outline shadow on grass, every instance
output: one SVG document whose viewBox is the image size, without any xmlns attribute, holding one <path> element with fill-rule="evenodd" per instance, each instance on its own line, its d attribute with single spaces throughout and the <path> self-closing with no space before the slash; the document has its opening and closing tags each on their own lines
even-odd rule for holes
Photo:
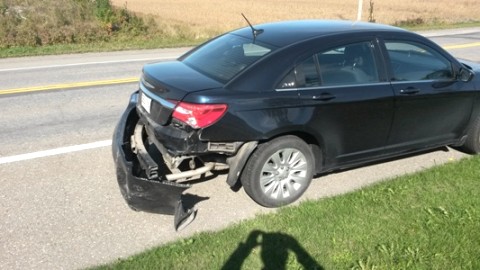
<svg viewBox="0 0 480 270">
<path fill-rule="evenodd" d="M 281 233 L 267 233 L 256 230 L 250 233 L 246 241 L 239 244 L 236 250 L 231 255 L 222 268 L 222 270 L 240 270 L 242 265 L 249 256 L 254 256 L 252 252 L 254 248 L 259 247 L 262 249 L 260 255 L 264 267 L 261 269 L 275 269 L 279 270 L 283 269 L 287 269 L 287 263 L 289 252 L 293 252 L 296 258 L 296 261 L 301 265 L 303 269 L 314 269 L 321 270 L 325 269 L 300 245 L 296 239 L 289 235 Z"/>
</svg>

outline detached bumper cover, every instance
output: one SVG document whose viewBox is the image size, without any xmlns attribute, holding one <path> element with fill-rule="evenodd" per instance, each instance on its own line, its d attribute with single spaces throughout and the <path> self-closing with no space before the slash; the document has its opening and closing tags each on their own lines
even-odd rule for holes
<svg viewBox="0 0 480 270">
<path fill-rule="evenodd" d="M 113 158 L 115 162 L 117 178 L 121 193 L 127 203 L 132 209 L 142 211 L 161 214 L 174 215 L 174 225 L 176 230 L 180 230 L 191 222 L 195 216 L 195 211 L 191 209 L 186 209 L 182 203 L 182 193 L 191 186 L 189 185 L 176 183 L 165 180 L 155 180 L 147 179 L 144 172 L 141 168 L 136 155 L 131 151 L 130 138 L 134 132 L 135 127 L 139 119 L 135 108 L 137 102 L 138 94 L 134 93 L 131 97 L 129 104 L 126 110 L 123 114 L 115 130 L 112 145 Z"/>
</svg>

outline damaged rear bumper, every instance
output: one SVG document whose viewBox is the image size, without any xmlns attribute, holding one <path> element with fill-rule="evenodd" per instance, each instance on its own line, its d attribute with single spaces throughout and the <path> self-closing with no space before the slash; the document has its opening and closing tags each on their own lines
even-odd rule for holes
<svg viewBox="0 0 480 270">
<path fill-rule="evenodd" d="M 194 144 L 199 139 L 191 139 L 195 136 L 175 136 L 179 133 L 171 130 L 176 127 L 169 127 L 159 126 L 141 112 L 137 104 L 139 95 L 137 91 L 131 96 L 128 106 L 117 125 L 113 136 L 112 149 L 118 183 L 121 193 L 129 206 L 134 210 L 169 215 L 174 215 L 174 225 L 176 230 L 180 230 L 195 219 L 196 211 L 193 206 L 186 207 L 194 197 L 197 201 L 203 198 L 182 193 L 192 186 L 187 182 L 214 170 L 220 170 L 228 168 L 227 182 L 233 190 L 238 190 L 239 176 L 250 155 L 257 146 L 258 141 L 240 142 L 205 142 Z M 164 144 L 173 144 L 176 150 L 189 148 L 193 154 L 176 155 L 169 153 Z M 162 137 L 162 142 L 156 139 Z M 195 155 L 201 151 L 202 155 Z M 198 144 L 203 146 L 198 148 Z"/>
<path fill-rule="evenodd" d="M 195 209 L 186 209 L 182 202 L 182 193 L 191 185 L 173 182 L 162 176 L 159 177 L 154 173 L 161 174 L 156 167 L 150 171 L 142 169 L 141 163 L 145 163 L 144 158 L 137 158 L 149 156 L 137 154 L 132 151 L 132 137 L 135 132 L 139 118 L 135 109 L 138 94 L 134 93 L 131 97 L 128 107 L 122 116 L 115 130 L 113 138 L 112 147 L 113 157 L 115 162 L 117 179 L 122 195 L 130 207 L 135 210 L 170 215 L 174 215 L 174 225 L 176 230 L 181 229 L 190 223 L 195 218 Z M 133 140 L 135 144 L 133 148 L 137 148 L 139 152 L 145 150 L 143 143 L 139 143 L 138 138 Z M 148 164 L 155 167 L 155 163 Z"/>
</svg>

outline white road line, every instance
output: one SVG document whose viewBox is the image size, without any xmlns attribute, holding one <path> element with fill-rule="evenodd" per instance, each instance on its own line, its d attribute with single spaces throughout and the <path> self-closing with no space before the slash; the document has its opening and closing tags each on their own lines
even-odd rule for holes
<svg viewBox="0 0 480 270">
<path fill-rule="evenodd" d="M 45 69 L 50 68 L 69 67 L 76 66 L 90 65 L 107 64 L 121 63 L 134 62 L 148 61 L 171 60 L 178 58 L 174 56 L 169 57 L 145 58 L 142 58 L 123 60 L 101 61 L 97 62 L 73 63 L 69 64 L 47 65 L 43 66 L 23 67 L 16 68 L 0 69 L 0 73 L 1 72 L 15 71 L 26 70 Z"/>
<path fill-rule="evenodd" d="M 51 156 L 63 154 L 92 149 L 109 146 L 112 144 L 112 140 L 105 140 L 103 141 L 99 141 L 91 143 L 76 145 L 58 148 L 47 150 L 29 153 L 11 156 L 4 157 L 0 157 L 0 164 L 4 164 L 33 159 Z"/>
</svg>

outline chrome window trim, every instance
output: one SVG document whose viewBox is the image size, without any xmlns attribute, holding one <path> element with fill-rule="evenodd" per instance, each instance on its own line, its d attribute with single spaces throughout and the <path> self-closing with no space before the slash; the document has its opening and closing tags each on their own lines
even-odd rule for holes
<svg viewBox="0 0 480 270">
<path fill-rule="evenodd" d="M 401 81 L 394 81 L 396 80 L 391 81 L 391 84 L 394 85 L 402 84 L 413 83 L 426 83 L 447 82 L 451 82 L 456 81 L 452 78 L 451 80 L 431 80 L 433 79 L 427 80 L 417 80 L 407 81 L 409 80 Z"/>
<path fill-rule="evenodd" d="M 339 88 L 352 87 L 360 87 L 369 86 L 390 85 L 390 82 L 377 82 L 375 83 L 355 84 L 344 84 L 340 85 L 322 86 L 311 87 L 291 88 L 284 88 L 276 89 L 274 90 L 278 92 L 289 91 L 302 91 L 306 90 L 323 89 Z"/>
</svg>

